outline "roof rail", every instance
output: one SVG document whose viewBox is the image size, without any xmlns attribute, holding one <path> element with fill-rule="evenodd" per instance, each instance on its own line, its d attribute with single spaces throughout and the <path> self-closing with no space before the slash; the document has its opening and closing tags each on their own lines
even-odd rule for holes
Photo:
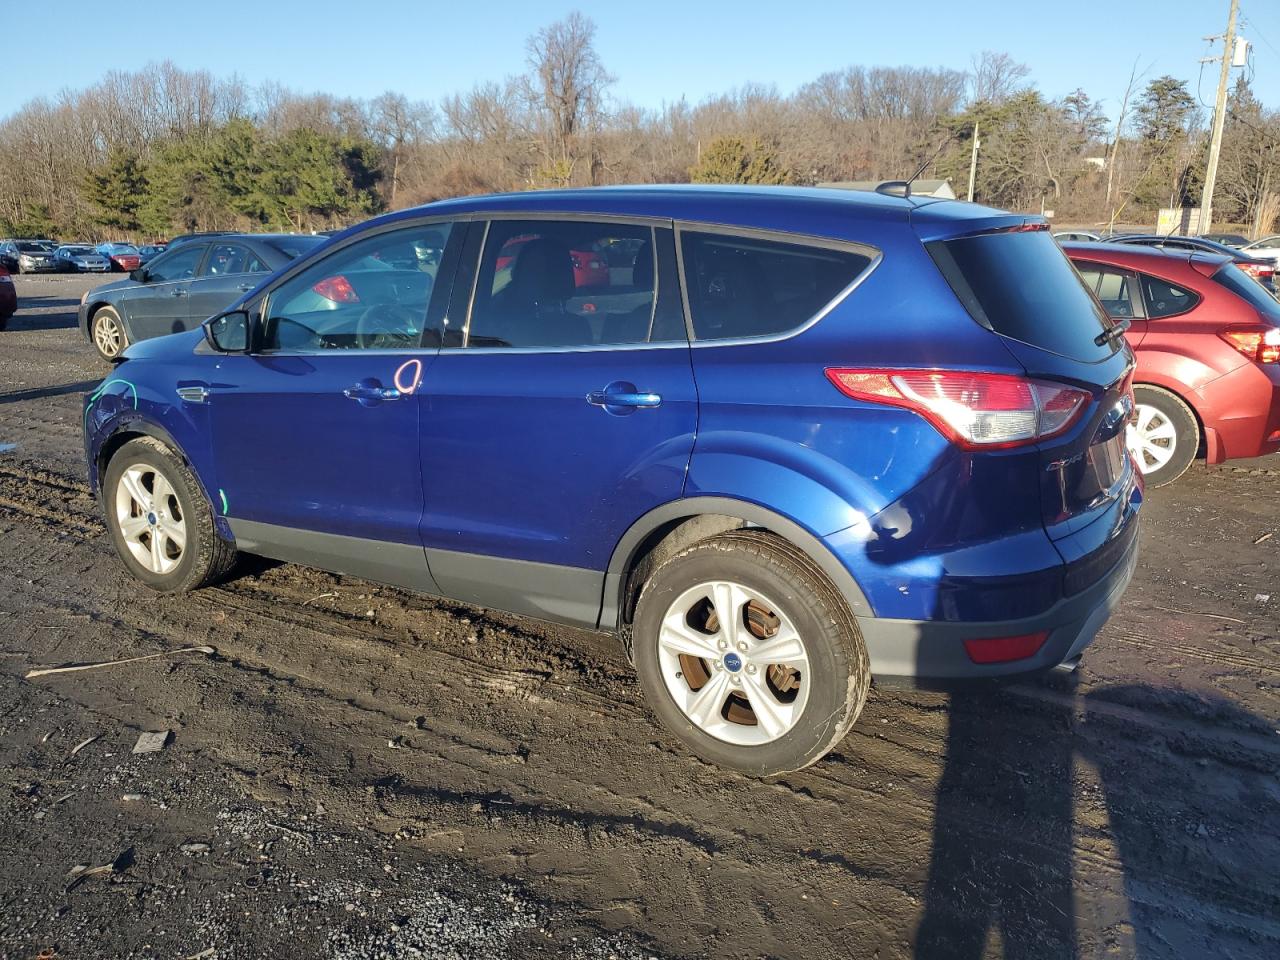
<svg viewBox="0 0 1280 960">
<path fill-rule="evenodd" d="M 875 192 L 884 195 L 902 197 L 910 197 L 910 181 L 893 180 L 882 182 L 876 186 Z"/>
</svg>

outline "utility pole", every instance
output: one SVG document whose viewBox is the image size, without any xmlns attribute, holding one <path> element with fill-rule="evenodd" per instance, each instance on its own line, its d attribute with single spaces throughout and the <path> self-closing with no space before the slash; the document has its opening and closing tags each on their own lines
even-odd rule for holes
<svg viewBox="0 0 1280 960">
<path fill-rule="evenodd" d="M 973 203 L 974 195 L 978 152 L 980 145 L 979 134 L 979 124 L 975 121 L 974 127 L 970 169 L 969 175 L 967 200 Z"/>
<path fill-rule="evenodd" d="M 1220 76 L 1215 107 L 1210 149 L 1202 197 L 1199 233 L 1203 234 L 1210 231 L 1212 222 L 1212 203 L 1224 127 L 1231 60 L 1234 50 L 1236 24 L 1239 5 L 1239 0 L 1231 0 L 1228 23 L 1222 49 Z"/>
</svg>

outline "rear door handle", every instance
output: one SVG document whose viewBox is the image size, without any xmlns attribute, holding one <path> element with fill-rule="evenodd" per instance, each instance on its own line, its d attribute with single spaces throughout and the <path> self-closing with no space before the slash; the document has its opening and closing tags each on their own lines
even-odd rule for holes
<svg viewBox="0 0 1280 960">
<path fill-rule="evenodd" d="M 588 394 L 586 398 L 590 404 L 600 406 L 621 406 L 639 408 L 652 408 L 657 407 L 661 404 L 662 396 L 656 393 L 595 391 Z"/>
<path fill-rule="evenodd" d="M 254 289 L 254 284 L 248 283 L 239 284 L 237 289 L 242 292 L 247 292 Z"/>
<path fill-rule="evenodd" d="M 179 288 L 172 291 L 171 295 L 174 297 L 181 297 L 186 295 L 186 290 Z"/>
</svg>

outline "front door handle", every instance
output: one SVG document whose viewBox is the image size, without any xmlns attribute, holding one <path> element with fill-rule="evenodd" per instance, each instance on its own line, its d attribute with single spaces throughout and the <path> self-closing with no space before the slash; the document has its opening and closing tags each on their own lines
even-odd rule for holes
<svg viewBox="0 0 1280 960">
<path fill-rule="evenodd" d="M 399 390 L 393 387 L 384 387 L 376 381 L 366 380 L 346 388 L 342 391 L 345 397 L 367 404 L 373 402 L 397 400 L 404 396 Z"/>
<path fill-rule="evenodd" d="M 242 292 L 247 292 L 253 289 L 255 285 L 251 283 L 243 283 L 238 285 L 237 289 Z"/>
<path fill-rule="evenodd" d="M 588 393 L 585 399 L 592 405 L 601 407 L 609 414 L 619 416 L 632 414 L 641 409 L 651 409 L 660 406 L 662 399 L 661 394 L 641 391 L 632 383 L 625 381 L 614 381 L 601 390 Z"/>
<path fill-rule="evenodd" d="M 186 295 L 186 290 L 179 288 L 172 291 L 171 296 L 176 297 L 181 297 Z"/>
</svg>

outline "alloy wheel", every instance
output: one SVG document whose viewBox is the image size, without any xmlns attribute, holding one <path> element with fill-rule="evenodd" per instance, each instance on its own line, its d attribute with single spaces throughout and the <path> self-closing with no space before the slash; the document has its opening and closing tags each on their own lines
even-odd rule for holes
<svg viewBox="0 0 1280 960">
<path fill-rule="evenodd" d="M 710 736 L 738 746 L 755 746 L 773 742 L 790 732 L 800 718 L 809 695 L 808 656 L 803 640 L 781 608 L 756 590 L 732 581 L 711 581 L 694 586 L 678 596 L 664 615 L 658 639 L 659 665 L 669 694 L 688 720 Z"/>
<path fill-rule="evenodd" d="M 120 476 L 115 495 L 115 514 L 121 537 L 134 559 L 146 569 L 158 574 L 170 573 L 181 562 L 187 541 L 187 531 L 181 505 L 170 481 L 153 466 L 140 462 L 127 467 Z"/>
<path fill-rule="evenodd" d="M 1126 431 L 1126 441 L 1143 474 L 1154 472 L 1169 463 L 1175 452 L 1177 441 L 1175 425 L 1154 406 L 1137 404 L 1134 421 L 1129 424 Z"/>
<path fill-rule="evenodd" d="M 122 349 L 123 333 L 117 321 L 110 313 L 102 312 L 94 319 L 94 341 L 100 352 L 107 357 L 115 357 Z"/>
</svg>

